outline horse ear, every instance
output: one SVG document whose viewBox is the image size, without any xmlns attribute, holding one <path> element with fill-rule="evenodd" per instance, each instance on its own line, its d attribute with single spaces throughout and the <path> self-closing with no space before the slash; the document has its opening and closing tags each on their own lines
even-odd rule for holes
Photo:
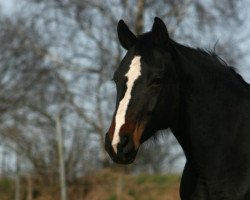
<svg viewBox="0 0 250 200">
<path fill-rule="evenodd" d="M 123 20 L 120 20 L 118 23 L 117 30 L 118 36 L 120 43 L 124 49 L 128 50 L 130 48 L 134 45 L 136 40 L 136 36 L 130 31 L 128 27 Z"/>
<path fill-rule="evenodd" d="M 157 45 L 162 45 L 167 44 L 169 40 L 169 36 L 168 31 L 165 24 L 164 23 L 160 18 L 156 17 L 155 16 L 154 23 L 152 28 L 152 32 L 154 40 Z"/>
</svg>

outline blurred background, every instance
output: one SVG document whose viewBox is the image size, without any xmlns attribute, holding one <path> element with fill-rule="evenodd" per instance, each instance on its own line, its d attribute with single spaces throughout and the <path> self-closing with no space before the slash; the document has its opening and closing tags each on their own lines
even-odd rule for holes
<svg viewBox="0 0 250 200">
<path fill-rule="evenodd" d="M 96 200 L 160 199 L 171 200 L 178 199 L 178 186 L 185 159 L 179 146 L 169 130 L 159 133 L 157 140 L 147 142 L 140 150 L 134 164 L 127 166 L 121 166 L 113 163 L 104 150 L 104 135 L 108 128 L 115 105 L 115 88 L 111 80 L 114 71 L 117 67 L 125 52 L 119 45 L 116 33 L 116 27 L 119 19 L 123 19 L 137 35 L 150 30 L 155 16 L 162 18 L 165 22 L 172 38 L 181 43 L 194 47 L 199 47 L 214 51 L 230 65 L 235 67 L 238 72 L 250 83 L 249 49 L 250 41 L 250 18 L 249 14 L 250 2 L 246 0 L 157 0 L 4 0 L 0 0 L 0 159 L 0 200 L 60 200 Z"/>
</svg>

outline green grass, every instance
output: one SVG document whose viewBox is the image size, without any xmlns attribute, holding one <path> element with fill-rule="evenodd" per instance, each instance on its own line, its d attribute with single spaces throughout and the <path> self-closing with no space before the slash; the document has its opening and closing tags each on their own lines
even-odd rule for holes
<svg viewBox="0 0 250 200">
<path fill-rule="evenodd" d="M 109 196 L 107 200 L 117 200 L 116 196 L 115 195 L 111 195 L 110 198 Z"/>
<path fill-rule="evenodd" d="M 13 181 L 9 179 L 1 179 L 0 182 L 0 190 L 7 191 L 11 190 L 12 189 Z"/>
<path fill-rule="evenodd" d="M 175 183 L 179 181 L 179 175 L 164 175 L 158 174 L 150 175 L 146 174 L 144 175 L 140 175 L 137 177 L 136 178 L 136 183 L 140 185 L 148 183 L 151 183 L 157 186 L 165 186 L 170 184 Z"/>
<path fill-rule="evenodd" d="M 1 178 L 0 181 L 0 198 L 1 200 L 5 200 L 14 199 L 14 181 L 10 179 L 5 178 Z"/>
</svg>

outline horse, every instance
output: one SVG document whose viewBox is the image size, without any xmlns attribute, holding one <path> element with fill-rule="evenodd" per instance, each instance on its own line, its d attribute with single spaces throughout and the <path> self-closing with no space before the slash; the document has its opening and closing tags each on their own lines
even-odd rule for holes
<svg viewBox="0 0 250 200">
<path fill-rule="evenodd" d="M 233 67 L 228 66 L 221 58 L 214 53 L 202 49 L 189 47 L 181 44 L 170 38 L 165 24 L 161 19 L 156 17 L 151 30 L 138 36 L 133 34 L 123 20 L 119 21 L 117 27 L 118 38 L 121 45 L 127 52 L 113 76 L 117 91 L 116 106 L 110 127 L 105 137 L 105 149 L 114 162 L 122 164 L 129 164 L 134 161 L 140 145 L 153 136 L 158 130 L 170 129 L 183 150 L 186 160 L 180 183 L 180 196 L 182 200 L 250 200 L 250 86 L 236 71 Z"/>
</svg>

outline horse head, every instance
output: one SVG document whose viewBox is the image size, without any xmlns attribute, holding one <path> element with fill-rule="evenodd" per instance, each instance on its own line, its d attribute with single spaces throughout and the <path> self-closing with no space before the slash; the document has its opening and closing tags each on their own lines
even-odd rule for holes
<svg viewBox="0 0 250 200">
<path fill-rule="evenodd" d="M 128 164 L 133 162 L 139 148 L 142 143 L 152 136 L 159 130 L 169 128 L 173 120 L 172 120 L 178 106 L 178 80 L 172 56 L 170 52 L 171 48 L 169 35 L 166 27 L 163 21 L 159 18 L 155 18 L 151 31 L 138 36 L 133 34 L 123 20 L 120 20 L 117 27 L 119 41 L 121 45 L 127 52 L 113 76 L 117 91 L 116 106 L 110 127 L 106 135 L 105 147 L 111 158 L 117 163 Z"/>
</svg>

